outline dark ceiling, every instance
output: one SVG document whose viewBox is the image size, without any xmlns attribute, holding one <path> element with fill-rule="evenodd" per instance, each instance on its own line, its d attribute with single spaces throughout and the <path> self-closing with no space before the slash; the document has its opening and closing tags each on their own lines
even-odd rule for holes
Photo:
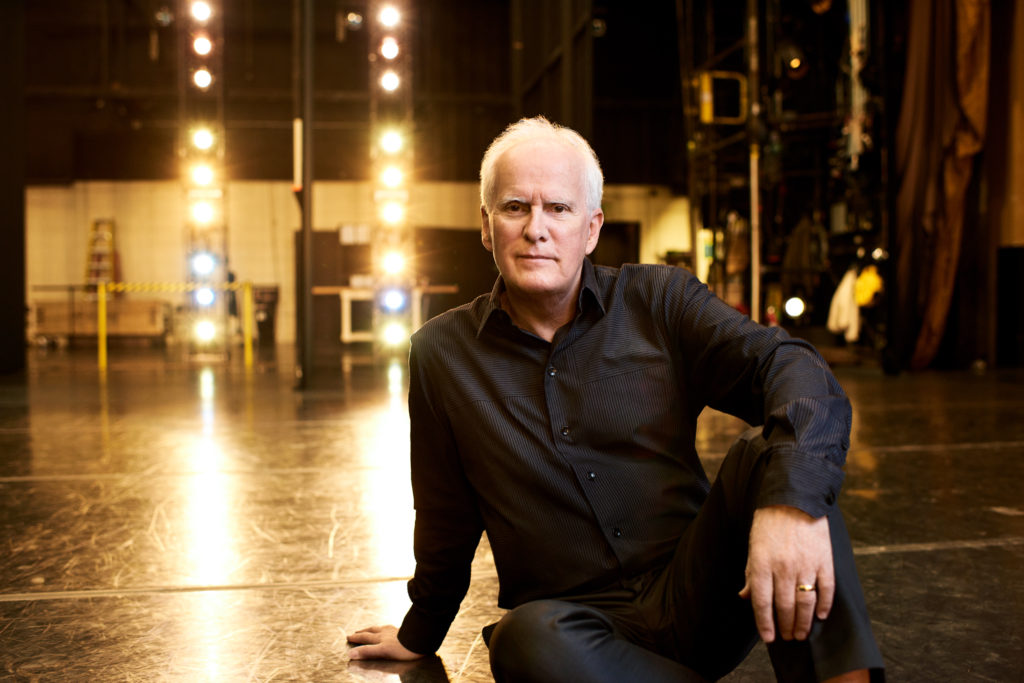
<svg viewBox="0 0 1024 683">
<path fill-rule="evenodd" d="M 181 114 L 179 47 L 183 17 L 168 18 L 177 10 L 174 0 L 34 0 L 25 3 L 27 176 L 29 183 L 59 183 L 82 179 L 162 179 L 178 177 L 177 151 Z M 417 177 L 426 180 L 474 181 L 480 156 L 488 141 L 520 113 L 546 113 L 542 100 L 518 102 L 512 86 L 511 3 L 498 0 L 435 0 L 409 4 L 408 16 Z M 625 2 L 595 3 L 592 14 L 603 22 L 603 31 L 594 31 L 592 61 L 576 75 L 592 84 L 593 140 L 611 182 L 679 184 L 683 179 L 681 117 L 675 1 L 645 1 L 642 12 Z M 218 83 L 223 90 L 227 170 L 236 179 L 289 179 L 292 173 L 292 119 L 297 111 L 294 24 L 296 0 L 214 0 L 223 22 L 222 65 Z M 339 19 L 351 12 L 366 13 L 366 0 L 315 0 L 315 175 L 321 179 L 358 180 L 367 177 L 370 95 L 368 30 L 339 29 Z M 553 2 L 519 1 L 525 44 L 546 25 Z M 217 105 L 188 94 L 188 110 L 209 111 Z M 528 47 L 523 63 L 545 59 L 540 50 Z"/>
</svg>

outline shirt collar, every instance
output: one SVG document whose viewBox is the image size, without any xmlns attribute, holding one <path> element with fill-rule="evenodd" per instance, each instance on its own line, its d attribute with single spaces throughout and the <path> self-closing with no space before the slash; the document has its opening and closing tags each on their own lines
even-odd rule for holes
<svg viewBox="0 0 1024 683">
<path fill-rule="evenodd" d="M 602 316 L 606 312 L 601 299 L 594 267 L 589 258 L 584 258 L 581 276 L 582 284 L 577 302 L 577 316 L 589 306 L 596 306 Z M 478 338 L 494 314 L 498 311 L 502 311 L 501 304 L 501 294 L 507 289 L 503 279 L 499 274 L 481 312 L 480 323 L 475 334 Z"/>
</svg>

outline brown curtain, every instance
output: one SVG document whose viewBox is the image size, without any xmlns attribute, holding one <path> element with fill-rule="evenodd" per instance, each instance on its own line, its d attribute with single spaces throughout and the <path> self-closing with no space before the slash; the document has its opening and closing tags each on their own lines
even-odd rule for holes
<svg viewBox="0 0 1024 683">
<path fill-rule="evenodd" d="M 990 12 L 988 0 L 910 0 L 908 50 L 903 97 L 896 137 L 896 163 L 900 180 L 896 210 L 896 318 L 904 328 L 893 330 L 912 369 L 925 369 L 934 359 L 945 330 L 965 226 L 965 200 L 975 155 L 983 148 L 988 97 Z"/>
</svg>

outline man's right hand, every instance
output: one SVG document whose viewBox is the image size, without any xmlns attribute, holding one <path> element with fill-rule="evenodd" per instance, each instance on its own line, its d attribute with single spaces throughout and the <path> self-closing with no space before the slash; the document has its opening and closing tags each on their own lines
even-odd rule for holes
<svg viewBox="0 0 1024 683">
<path fill-rule="evenodd" d="M 396 627 L 389 625 L 387 626 L 376 626 L 360 630 L 347 636 L 348 642 L 358 646 L 351 649 L 348 654 L 351 660 L 384 659 L 402 661 L 409 661 L 421 658 L 425 655 L 410 651 L 401 644 L 397 637 L 398 631 Z"/>
</svg>

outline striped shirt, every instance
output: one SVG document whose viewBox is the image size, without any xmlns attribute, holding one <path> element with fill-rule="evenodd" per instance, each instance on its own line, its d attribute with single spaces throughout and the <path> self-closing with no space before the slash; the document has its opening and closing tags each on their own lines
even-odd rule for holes
<svg viewBox="0 0 1024 683">
<path fill-rule="evenodd" d="M 667 564 L 682 533 L 705 500 L 710 485 L 695 450 L 696 419 L 707 405 L 763 427 L 771 458 L 756 505 L 791 504 L 818 518 L 833 507 L 842 481 L 851 421 L 850 404 L 822 357 L 807 342 L 789 337 L 782 329 L 759 326 L 718 299 L 690 272 L 669 266 L 627 265 L 619 269 L 595 267 L 586 259 L 575 317 L 548 342 L 516 327 L 499 303 L 504 284 L 499 276 L 491 293 L 430 320 L 413 338 L 410 359 L 411 468 L 416 515 L 415 540 L 416 572 L 408 587 L 412 604 L 399 632 L 400 641 L 414 652 L 433 653 L 442 641 L 469 585 L 471 561 L 483 530 L 488 534 L 500 582 L 499 606 L 511 608 L 530 600 L 580 594 Z"/>
</svg>

